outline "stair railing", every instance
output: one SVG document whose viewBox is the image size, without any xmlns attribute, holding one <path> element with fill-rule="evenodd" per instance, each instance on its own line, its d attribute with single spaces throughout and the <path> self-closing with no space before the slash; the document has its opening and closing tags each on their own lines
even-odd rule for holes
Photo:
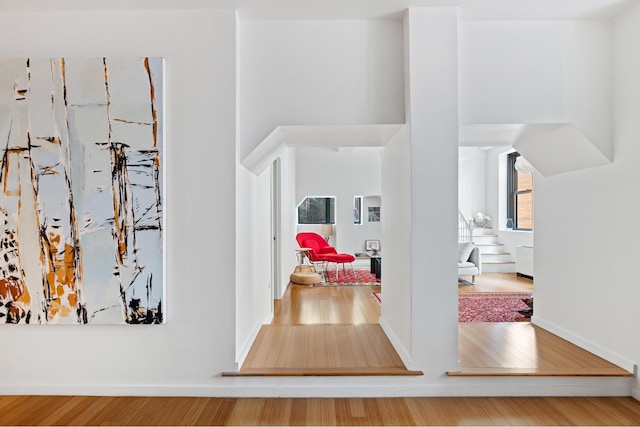
<svg viewBox="0 0 640 427">
<path fill-rule="evenodd" d="M 472 242 L 472 233 L 471 220 L 466 220 L 466 219 L 460 210 L 459 211 L 458 226 L 459 242 Z"/>
</svg>

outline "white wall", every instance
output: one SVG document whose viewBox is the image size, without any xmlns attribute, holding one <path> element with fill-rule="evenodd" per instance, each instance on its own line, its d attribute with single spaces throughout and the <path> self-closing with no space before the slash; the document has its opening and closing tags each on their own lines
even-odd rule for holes
<svg viewBox="0 0 640 427">
<path fill-rule="evenodd" d="M 334 234 L 329 241 L 338 251 L 348 253 L 363 252 L 365 239 L 381 239 L 381 222 L 368 222 L 365 207 L 363 224 L 357 226 L 353 221 L 353 200 L 355 196 L 381 196 L 381 151 L 379 147 L 359 147 L 339 150 L 320 148 L 296 148 L 296 203 L 288 208 L 296 212 L 297 206 L 306 196 L 336 196 L 336 223 L 334 227 Z M 319 226 L 309 225 L 300 225 L 298 231 L 319 231 Z M 381 221 L 385 221 L 382 214 Z"/>
<path fill-rule="evenodd" d="M 458 208 L 467 220 L 472 218 L 476 213 L 481 212 L 487 215 L 486 204 L 487 182 L 486 157 L 486 150 L 475 147 L 459 147 L 458 174 Z"/>
<path fill-rule="evenodd" d="M 412 263 L 411 250 L 411 150 L 408 130 L 406 126 L 382 150 L 382 190 L 386 201 L 381 210 L 382 240 L 383 259 L 382 278 L 382 312 L 379 322 L 404 360 L 409 360 L 411 347 L 412 293 L 411 267 Z"/>
<path fill-rule="evenodd" d="M 3 12 L 0 16 L 0 37 L 7 42 L 0 47 L 0 55 L 7 57 L 108 56 L 164 56 L 166 63 L 166 150 L 164 154 L 166 193 L 164 204 L 166 247 L 166 324 L 146 326 L 114 326 L 0 327 L 0 340 L 11 343 L 21 367 L 4 371 L 0 393 L 42 392 L 97 393 L 154 393 L 158 387 L 186 387 L 212 384 L 214 374 L 234 368 L 235 330 L 235 75 L 235 15 L 233 11 L 174 11 L 159 11 L 16 13 Z"/>
<path fill-rule="evenodd" d="M 403 123 L 404 109 L 402 67 L 402 27 L 400 21 L 384 20 L 355 21 L 347 20 L 334 21 L 330 20 L 302 21 L 289 20 L 285 21 L 241 21 L 239 39 L 241 62 L 240 75 L 240 116 L 242 124 L 239 132 L 241 160 L 279 125 L 346 125 Z"/>
<path fill-rule="evenodd" d="M 611 112 L 609 107 L 611 99 L 611 49 L 610 26 L 606 21 L 510 22 L 486 22 L 471 21 L 460 23 L 460 119 L 462 124 L 544 123 L 572 122 L 606 155 L 610 155 L 611 129 Z"/>
<path fill-rule="evenodd" d="M 236 362 L 241 366 L 262 324 L 269 322 L 272 314 L 271 269 L 271 179 L 272 167 L 267 168 L 258 178 L 238 163 L 236 186 L 237 191 L 236 210 L 237 223 L 236 228 L 237 239 L 236 256 L 236 302 L 235 307 L 236 331 Z"/>
<path fill-rule="evenodd" d="M 630 369 L 629 365 L 640 363 L 640 344 L 637 318 L 640 289 L 632 278 L 634 262 L 640 255 L 636 236 L 634 216 L 640 209 L 637 184 L 640 180 L 640 172 L 636 161 L 640 156 L 640 122 L 637 115 L 640 110 L 640 53 L 636 42 L 640 37 L 640 6 L 635 7 L 617 19 L 613 28 L 614 122 L 614 143 L 615 157 L 612 165 L 568 173 L 536 181 L 536 252 L 536 305 L 535 320 L 555 331 L 585 345 L 597 353 Z M 636 397 L 638 392 L 636 379 Z"/>
<path fill-rule="evenodd" d="M 281 263 L 281 272 L 280 295 L 275 296 L 281 298 L 289 282 L 290 274 L 294 271 L 297 261 L 295 249 L 298 247 L 295 237 L 297 233 L 297 212 L 295 208 L 296 204 L 296 154 L 294 149 L 287 149 L 281 156 L 281 243 L 281 251 L 280 255 Z"/>
<path fill-rule="evenodd" d="M 412 279 L 411 366 L 421 366 L 428 378 L 439 377 L 443 371 L 457 369 L 457 267 L 455 262 L 457 250 L 458 100 L 458 35 L 457 10 L 453 8 L 418 9 L 409 9 L 405 18 L 406 53 L 408 60 L 406 85 L 408 83 L 407 109 L 407 122 L 410 126 L 411 162 L 411 235 Z"/>
</svg>

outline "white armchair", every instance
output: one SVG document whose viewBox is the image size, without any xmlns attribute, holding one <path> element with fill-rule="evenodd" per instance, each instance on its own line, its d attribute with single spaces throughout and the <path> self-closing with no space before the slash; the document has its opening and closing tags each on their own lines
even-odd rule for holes
<svg viewBox="0 0 640 427">
<path fill-rule="evenodd" d="M 459 242 L 458 251 L 458 276 L 472 276 L 472 283 L 475 283 L 475 276 L 481 275 L 481 257 L 479 248 L 471 242 Z"/>
</svg>

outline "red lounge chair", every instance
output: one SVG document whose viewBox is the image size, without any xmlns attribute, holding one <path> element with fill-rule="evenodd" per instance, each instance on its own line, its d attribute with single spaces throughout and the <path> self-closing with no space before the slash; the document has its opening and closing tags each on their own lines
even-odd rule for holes
<svg viewBox="0 0 640 427">
<path fill-rule="evenodd" d="M 356 258 L 350 254 L 343 254 L 337 253 L 336 249 L 333 246 L 329 245 L 325 239 L 317 233 L 309 232 L 302 232 L 297 234 L 296 239 L 301 248 L 306 248 L 310 249 L 309 254 L 310 261 L 313 263 L 321 263 L 323 267 L 328 266 L 329 263 L 336 263 L 336 280 L 338 277 L 338 264 L 342 264 L 344 270 L 345 269 L 344 264 L 349 262 L 353 271 L 353 262 Z M 328 268 L 322 268 L 326 272 Z"/>
</svg>

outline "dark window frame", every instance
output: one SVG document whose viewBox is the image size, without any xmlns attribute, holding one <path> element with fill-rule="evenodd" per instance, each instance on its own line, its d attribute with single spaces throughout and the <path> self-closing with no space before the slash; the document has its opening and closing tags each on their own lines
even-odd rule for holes
<svg viewBox="0 0 640 427">
<path fill-rule="evenodd" d="M 297 211 L 297 217 L 298 225 L 332 224 L 335 224 L 335 208 L 336 198 L 333 196 L 324 196 L 320 197 L 314 196 L 306 196 L 298 206 Z M 308 202 L 309 199 L 324 200 L 324 212 L 320 213 L 320 215 L 315 217 L 309 218 L 308 205 L 305 211 L 306 217 L 301 218 L 301 210 L 303 205 Z"/>
<path fill-rule="evenodd" d="M 515 168 L 516 159 L 521 156 L 519 152 L 513 152 L 508 154 L 507 161 L 507 220 L 511 219 L 513 226 L 512 230 L 528 231 L 532 231 L 532 228 L 519 227 L 518 220 L 517 196 L 520 195 L 533 193 L 533 188 L 525 190 L 517 190 L 518 186 L 518 173 Z"/>
</svg>

